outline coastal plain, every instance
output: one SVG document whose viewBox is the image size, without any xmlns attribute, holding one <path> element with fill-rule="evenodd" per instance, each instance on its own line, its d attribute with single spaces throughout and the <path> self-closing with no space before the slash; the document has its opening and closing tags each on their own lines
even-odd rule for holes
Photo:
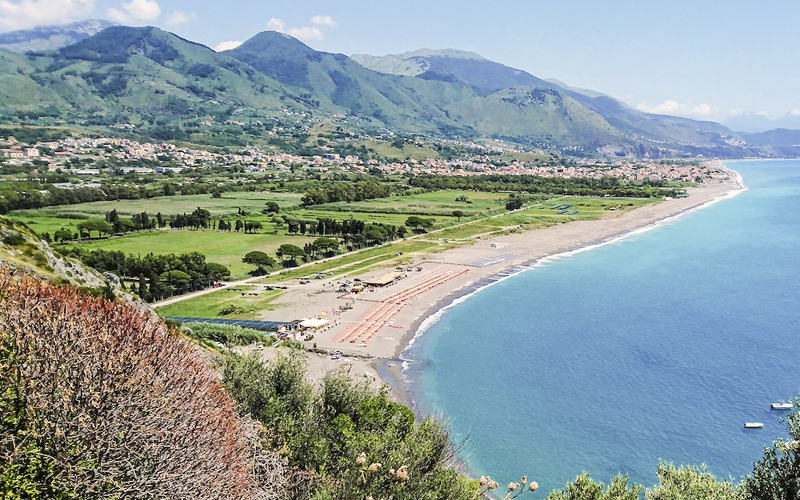
<svg viewBox="0 0 800 500">
<path fill-rule="evenodd" d="M 408 254 L 404 265 L 399 267 L 374 267 L 357 278 L 370 282 L 402 268 L 402 277 L 382 288 L 370 288 L 358 294 L 340 293 L 338 283 L 354 277 L 338 274 L 330 278 L 310 280 L 301 284 L 299 279 L 282 282 L 288 288 L 281 296 L 269 302 L 269 307 L 257 313 L 257 320 L 284 322 L 306 318 L 324 318 L 329 322 L 314 334 L 313 339 L 306 341 L 307 355 L 309 376 L 318 380 L 330 371 L 346 364 L 354 378 L 369 376 L 377 383 L 389 383 L 399 400 L 410 403 L 401 384 L 401 355 L 424 321 L 465 293 L 491 281 L 494 277 L 523 269 L 546 258 L 599 244 L 627 235 L 736 193 L 745 188 L 732 170 L 727 178 L 688 189 L 689 197 L 668 199 L 620 213 L 610 212 L 596 220 L 577 220 L 531 230 L 520 230 L 498 236 L 475 236 L 472 243 L 418 256 Z M 261 351 L 264 357 L 275 356 L 274 349 Z M 336 359 L 331 355 L 338 352 L 342 355 Z M 255 282 L 254 288 L 266 287 Z"/>
</svg>

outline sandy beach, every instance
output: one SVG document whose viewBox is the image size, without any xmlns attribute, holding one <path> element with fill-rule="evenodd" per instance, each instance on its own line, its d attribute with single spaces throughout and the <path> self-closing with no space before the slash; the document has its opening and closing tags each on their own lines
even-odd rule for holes
<svg viewBox="0 0 800 500">
<path fill-rule="evenodd" d="M 325 373 L 346 364 L 354 378 L 370 377 L 376 385 L 385 382 L 392 386 L 396 399 L 409 403 L 400 382 L 401 364 L 399 357 L 424 320 L 463 294 L 495 276 L 518 267 L 532 264 L 543 258 L 603 242 L 678 215 L 735 193 L 743 188 L 736 173 L 732 171 L 729 179 L 689 189 L 687 198 L 666 199 L 662 202 L 619 214 L 612 212 L 600 220 L 571 222 L 542 229 L 523 231 L 492 238 L 476 237 L 473 244 L 424 256 L 408 256 L 414 263 L 403 271 L 404 277 L 385 287 L 370 289 L 355 295 L 338 292 L 338 283 L 355 277 L 334 276 L 330 279 L 313 280 L 309 283 L 287 282 L 288 291 L 276 302 L 276 310 L 263 312 L 260 319 L 268 321 L 291 321 L 296 319 L 317 317 L 327 320 L 328 324 L 317 331 L 312 340 L 306 341 L 306 347 L 326 351 L 330 354 L 308 353 L 308 372 L 313 379 L 321 379 Z M 357 277 L 364 280 L 374 279 L 396 269 L 373 269 Z M 331 359 L 334 352 L 341 352 L 339 359 Z"/>
</svg>

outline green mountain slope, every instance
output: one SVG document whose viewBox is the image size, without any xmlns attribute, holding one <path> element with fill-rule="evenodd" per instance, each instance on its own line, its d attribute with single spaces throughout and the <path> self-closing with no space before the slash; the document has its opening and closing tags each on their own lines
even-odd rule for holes
<svg viewBox="0 0 800 500">
<path fill-rule="evenodd" d="M 627 143 L 626 139 L 601 116 L 587 109 L 578 102 L 570 97 L 551 89 L 538 87 L 516 87 L 499 91 L 484 98 L 477 98 L 465 103 L 456 103 L 451 106 L 452 116 L 471 125 L 480 132 L 508 138 L 523 138 L 542 145 L 550 145 L 571 143 L 594 147 L 610 143 Z"/>
<path fill-rule="evenodd" d="M 545 116 L 538 116 L 528 134 L 535 137 L 543 137 L 539 128 L 547 126 L 550 136 L 563 138 L 573 135 L 580 142 L 593 142 L 626 137 L 629 143 L 649 141 L 651 146 L 664 144 L 714 148 L 728 148 L 730 139 L 741 139 L 736 133 L 719 124 L 676 117 L 643 113 L 613 98 L 591 90 L 572 88 L 556 80 L 543 80 L 523 71 L 488 60 L 474 53 L 451 50 L 423 50 L 381 57 L 354 54 L 353 58 L 368 68 L 387 73 L 412 75 L 418 78 L 460 82 L 481 89 L 493 91 L 522 86 L 534 86 L 539 88 L 538 93 L 553 91 L 577 102 L 593 114 L 599 115 L 605 123 L 598 123 L 595 116 L 589 122 L 597 125 L 596 133 L 585 134 L 592 127 L 588 122 L 577 128 L 574 123 L 553 121 Z M 574 101 L 571 112 L 563 115 L 565 119 L 577 112 Z M 608 125 L 616 130 L 609 136 Z M 504 130 L 515 127 L 506 125 Z M 571 130 L 567 135 L 563 130 Z"/>
<path fill-rule="evenodd" d="M 128 122 L 143 127 L 172 124 L 182 119 L 197 119 L 223 123 L 244 107 L 250 115 L 271 116 L 290 105 L 305 110 L 310 108 L 284 86 L 266 77 L 239 61 L 155 28 L 132 28 L 119 26 L 109 28 L 87 39 L 57 51 L 33 53 L 23 57 L 4 52 L 0 58 L 0 78 L 10 80 L 15 90 L 11 92 L 0 91 L 1 106 L 7 114 L 17 115 L 33 106 L 47 110 L 56 108 L 67 123 L 95 125 L 111 125 Z"/>
<path fill-rule="evenodd" d="M 508 83 L 553 86 L 542 80 L 484 59 L 472 53 L 449 51 L 447 57 L 427 57 L 425 53 L 417 53 L 407 59 L 426 57 L 424 66 L 416 70 L 416 77 L 383 74 L 364 67 L 346 56 L 315 51 L 289 36 L 273 32 L 263 32 L 227 53 L 268 76 L 286 84 L 300 87 L 321 101 L 336 107 L 342 112 L 367 118 L 393 129 L 433 133 L 513 138 L 539 145 L 570 146 L 625 141 L 623 135 L 615 131 L 602 117 L 556 90 L 526 87 L 522 90 L 504 91 Z M 506 76 L 497 77 L 493 86 L 489 82 L 499 70 Z M 546 99 L 546 106 L 536 105 L 536 99 Z"/>
<path fill-rule="evenodd" d="M 397 57 L 414 65 L 412 76 L 387 74 L 368 69 L 347 56 L 316 51 L 288 35 L 272 32 L 259 33 L 236 49 L 219 54 L 206 47 L 158 29 L 114 26 L 60 50 L 17 55 L 0 49 L 0 121 L 50 125 L 58 123 L 100 127 L 134 126 L 140 136 L 156 139 L 181 139 L 218 144 L 222 135 L 227 143 L 241 145 L 265 137 L 273 118 L 295 116 L 292 126 L 309 126 L 321 119 L 336 119 L 352 129 L 393 131 L 472 140 L 483 137 L 501 138 L 534 146 L 587 152 L 613 151 L 617 154 L 656 155 L 681 153 L 743 156 L 753 152 L 734 145 L 741 138 L 721 125 L 639 112 L 612 98 L 567 89 L 464 51 L 420 51 Z"/>
</svg>

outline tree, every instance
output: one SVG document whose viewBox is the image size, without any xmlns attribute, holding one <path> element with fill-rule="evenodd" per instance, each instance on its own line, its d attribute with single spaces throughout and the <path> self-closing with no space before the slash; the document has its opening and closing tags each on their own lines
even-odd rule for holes
<svg viewBox="0 0 800 500">
<path fill-rule="evenodd" d="M 264 213 L 275 213 L 275 214 L 279 213 L 280 209 L 279 204 L 273 201 L 269 201 L 265 203 L 266 207 L 264 210 Z"/>
<path fill-rule="evenodd" d="M 464 216 L 464 212 L 460 210 L 454 210 L 452 213 L 452 215 L 458 219 L 458 222 L 460 222 L 460 219 Z"/>
<path fill-rule="evenodd" d="M 222 264 L 210 262 L 205 265 L 206 267 L 209 281 L 214 282 L 222 281 L 230 277 L 231 273 L 228 267 Z"/>
<path fill-rule="evenodd" d="M 167 284 L 178 294 L 182 293 L 188 290 L 191 284 L 192 280 L 191 276 L 185 272 L 178 270 L 172 270 L 170 271 L 166 271 L 160 275 L 161 281 Z"/>
<path fill-rule="evenodd" d="M 524 201 L 522 197 L 516 196 L 512 194 L 509 198 L 505 206 L 506 210 L 516 210 L 522 208 Z"/>
<path fill-rule="evenodd" d="M 77 226 L 82 238 L 90 238 L 93 231 L 97 231 L 98 237 L 102 237 L 103 234 L 111 235 L 114 231 L 113 226 L 101 218 L 92 218 L 78 223 Z"/>
<path fill-rule="evenodd" d="M 265 253 L 261 251 L 253 251 L 246 253 L 242 260 L 243 262 L 257 266 L 260 275 L 267 274 L 266 268 L 273 267 L 276 263 L 276 261 Z"/>
<path fill-rule="evenodd" d="M 244 229 L 245 233 L 255 233 L 264 226 L 263 225 L 260 221 L 245 221 L 244 224 Z"/>
<path fill-rule="evenodd" d="M 312 244 L 313 250 L 321 252 L 326 255 L 331 256 L 336 252 L 339 247 L 339 242 L 335 239 L 325 237 L 321 237 L 314 240 Z"/>
<path fill-rule="evenodd" d="M 388 231 L 385 227 L 376 224 L 372 224 L 366 228 L 362 234 L 367 239 L 374 245 L 379 244 L 386 240 L 388 236 Z"/>
<path fill-rule="evenodd" d="M 428 230 L 432 229 L 435 221 L 433 218 L 424 218 L 417 216 L 409 216 L 405 222 L 405 225 L 410 227 L 416 232 L 423 230 Z"/>
<path fill-rule="evenodd" d="M 64 243 L 73 239 L 73 233 L 70 231 L 62 227 L 54 232 L 54 241 Z"/>
<path fill-rule="evenodd" d="M 275 253 L 282 261 L 283 267 L 293 267 L 297 265 L 296 259 L 299 257 L 305 256 L 305 251 L 301 248 L 295 245 L 289 244 L 282 244 Z"/>
<path fill-rule="evenodd" d="M 627 476 L 618 475 L 612 479 L 611 485 L 604 489 L 603 483 L 597 483 L 589 477 L 588 473 L 584 472 L 573 481 L 567 484 L 565 490 L 558 491 L 554 491 L 548 495 L 546 500 L 639 500 L 640 494 L 645 490 L 642 486 L 635 483 L 629 486 Z"/>
<path fill-rule="evenodd" d="M 704 500 L 708 499 L 721 500 L 744 500 L 743 488 L 738 488 L 730 481 L 720 481 L 703 467 L 699 468 L 692 466 L 682 466 L 678 469 L 672 464 L 661 461 L 658 465 L 658 484 L 645 492 L 645 500 Z"/>
</svg>

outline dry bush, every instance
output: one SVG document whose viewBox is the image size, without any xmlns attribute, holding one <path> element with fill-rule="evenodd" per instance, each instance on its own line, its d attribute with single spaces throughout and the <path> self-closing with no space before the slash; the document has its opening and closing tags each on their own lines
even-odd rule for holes
<svg viewBox="0 0 800 500">
<path fill-rule="evenodd" d="M 55 286 L 28 276 L 16 276 L 7 268 L 0 268 L 0 489 L 3 498 L 254 498 L 263 497 L 264 490 L 256 485 L 254 467 L 263 478 L 265 463 L 255 464 L 233 404 L 213 374 L 188 344 L 171 336 L 162 323 L 130 307 L 93 298 L 72 288 Z"/>
</svg>

